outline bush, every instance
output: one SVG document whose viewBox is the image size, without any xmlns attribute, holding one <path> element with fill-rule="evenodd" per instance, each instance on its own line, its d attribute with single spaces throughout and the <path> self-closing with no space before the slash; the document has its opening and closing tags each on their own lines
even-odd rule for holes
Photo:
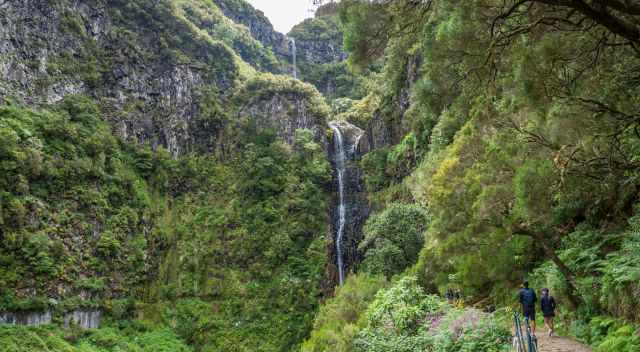
<svg viewBox="0 0 640 352">
<path fill-rule="evenodd" d="M 594 352 L 627 352 L 638 351 L 640 348 L 640 327 L 631 324 L 615 318 L 602 316 L 597 316 L 592 319 L 580 329 L 574 331 L 579 338 L 595 347 Z"/>
<path fill-rule="evenodd" d="M 640 219 L 637 215 L 632 221 L 632 227 L 622 244 L 621 249 L 608 255 L 605 264 L 602 269 L 603 273 L 601 295 L 601 300 L 605 307 L 613 314 L 635 321 L 640 321 L 640 223 L 636 222 Z"/>
<path fill-rule="evenodd" d="M 408 352 L 421 351 L 440 352 L 471 351 L 509 351 L 511 334 L 507 328 L 503 326 L 492 316 L 473 309 L 456 309 L 436 296 L 426 295 L 418 285 L 416 277 L 403 277 L 392 287 L 379 292 L 375 300 L 368 308 L 365 314 L 366 327 L 358 333 L 354 343 L 357 351 L 369 352 L 380 351 L 404 351 Z"/>
<path fill-rule="evenodd" d="M 363 313 L 372 301 L 379 290 L 388 284 L 382 276 L 371 276 L 364 274 L 358 274 L 347 278 L 343 286 L 337 288 L 335 296 L 322 305 L 314 323 L 314 328 L 309 339 L 302 346 L 302 352 L 319 352 L 323 351 L 340 352 L 353 351 L 353 339 L 360 328 L 358 323 Z"/>
</svg>

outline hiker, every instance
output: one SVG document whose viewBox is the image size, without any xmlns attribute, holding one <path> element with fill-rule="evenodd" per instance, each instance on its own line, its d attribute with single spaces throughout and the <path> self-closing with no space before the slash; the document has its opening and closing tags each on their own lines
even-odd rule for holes
<svg viewBox="0 0 640 352">
<path fill-rule="evenodd" d="M 541 310 L 543 314 L 544 319 L 544 323 L 548 330 L 548 334 L 550 337 L 553 336 L 554 330 L 554 322 L 556 303 L 553 297 L 549 293 L 549 288 L 542 288 L 542 296 L 540 302 Z"/>
<path fill-rule="evenodd" d="M 446 293 L 446 298 L 449 303 L 452 303 L 453 301 L 454 296 L 453 289 L 449 288 L 447 288 Z"/>
<path fill-rule="evenodd" d="M 519 292 L 519 301 L 521 305 L 524 318 L 529 321 L 531 328 L 532 335 L 535 336 L 536 325 L 535 318 L 535 306 L 537 301 L 537 297 L 534 290 L 529 287 L 529 282 L 525 280 L 523 283 L 523 288 Z"/>
</svg>

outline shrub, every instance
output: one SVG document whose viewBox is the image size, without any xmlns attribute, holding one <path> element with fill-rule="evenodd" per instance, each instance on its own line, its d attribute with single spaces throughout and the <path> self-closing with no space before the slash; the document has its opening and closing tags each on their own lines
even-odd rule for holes
<svg viewBox="0 0 640 352">
<path fill-rule="evenodd" d="M 417 278 L 408 276 L 401 279 L 393 286 L 378 293 L 375 300 L 368 308 L 364 317 L 366 325 L 358 334 L 355 340 L 356 351 L 404 351 L 408 352 L 421 351 L 440 352 L 471 351 L 508 351 L 511 334 L 507 328 L 503 326 L 492 316 L 473 309 L 455 309 L 436 296 L 427 295 L 417 284 Z"/>
</svg>

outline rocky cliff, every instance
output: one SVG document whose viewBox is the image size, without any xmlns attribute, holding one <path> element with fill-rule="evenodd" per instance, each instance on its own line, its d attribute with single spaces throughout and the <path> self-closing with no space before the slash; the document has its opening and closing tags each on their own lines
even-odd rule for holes
<svg viewBox="0 0 640 352">
<path fill-rule="evenodd" d="M 357 88 L 357 78 L 348 71 L 346 64 L 347 55 L 343 49 L 343 35 L 340 29 L 339 20 L 336 13 L 335 4 L 323 6 L 319 8 L 315 17 L 308 19 L 297 25 L 291 30 L 288 36 L 295 39 L 298 56 L 298 68 L 300 79 L 311 83 L 330 100 L 341 98 L 360 98 Z"/>
<path fill-rule="evenodd" d="M 280 63 L 271 50 L 282 38 L 259 13 L 231 8 L 229 2 L 219 1 L 220 7 L 204 1 L 183 2 L 164 0 L 107 1 L 99 0 L 67 1 L 30 0 L 23 2 L 3 2 L 0 7 L 0 98 L 17 100 L 30 104 L 55 103 L 68 94 L 87 94 L 98 101 L 107 118 L 124 140 L 164 147 L 175 156 L 192 152 L 216 150 L 224 141 L 220 140 L 222 126 L 213 122 L 203 111 L 211 111 L 211 105 L 227 104 L 247 80 L 263 71 L 279 72 Z M 306 117 L 289 115 L 297 111 L 274 111 L 280 118 L 295 119 Z M 236 14 L 229 18 L 223 14 Z M 291 141 L 292 136 L 282 136 Z M 278 54 L 286 55 L 286 49 Z M 272 46 L 266 49 L 263 43 Z"/>
</svg>

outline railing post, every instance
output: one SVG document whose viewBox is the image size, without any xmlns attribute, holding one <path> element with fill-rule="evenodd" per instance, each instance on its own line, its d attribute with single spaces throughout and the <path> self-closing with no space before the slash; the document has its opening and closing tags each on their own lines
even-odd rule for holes
<svg viewBox="0 0 640 352">
<path fill-rule="evenodd" d="M 522 334 L 521 325 L 519 317 L 517 313 L 514 313 L 514 322 L 515 332 L 516 336 L 517 352 L 526 352 L 525 347 L 524 340 Z"/>
<path fill-rule="evenodd" d="M 527 334 L 527 346 L 528 352 L 537 352 L 537 341 L 535 337 L 531 335 L 531 330 L 530 326 L 529 319 L 528 317 L 525 317 L 526 330 Z"/>
</svg>

